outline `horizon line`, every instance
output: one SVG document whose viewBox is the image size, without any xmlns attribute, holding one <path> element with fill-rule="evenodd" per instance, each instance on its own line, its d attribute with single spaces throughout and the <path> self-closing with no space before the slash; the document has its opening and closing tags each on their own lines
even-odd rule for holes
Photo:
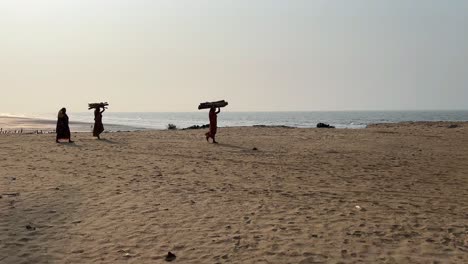
<svg viewBox="0 0 468 264">
<path fill-rule="evenodd" d="M 447 112 L 462 111 L 460 112 L 468 111 L 468 107 L 467 109 L 406 109 L 398 110 L 394 109 L 390 110 L 387 109 L 383 110 L 379 109 L 363 110 L 260 110 L 248 111 L 244 110 L 226 111 L 222 112 L 237 113 L 296 113 L 319 112 L 438 112 Z M 108 110 L 105 112 L 112 113 L 120 114 L 129 113 L 201 113 L 206 111 L 201 110 L 195 111 L 114 111 Z M 27 115 L 46 114 L 55 114 L 55 112 L 48 112 L 26 113 L 20 113 L 0 112 L 0 117 L 22 117 L 27 118 Z M 89 113 L 89 111 L 75 111 L 69 113 Z"/>
</svg>

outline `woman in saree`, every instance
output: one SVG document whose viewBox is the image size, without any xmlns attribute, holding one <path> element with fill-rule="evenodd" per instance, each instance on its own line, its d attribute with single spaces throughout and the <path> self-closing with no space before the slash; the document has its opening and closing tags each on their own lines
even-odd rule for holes
<svg viewBox="0 0 468 264">
<path fill-rule="evenodd" d="M 74 143 L 71 139 L 71 134 L 69 126 L 69 119 L 66 113 L 66 108 L 63 108 L 59 111 L 58 116 L 56 130 L 56 143 L 60 143 L 60 140 L 68 140 L 69 143 Z"/>
<path fill-rule="evenodd" d="M 209 132 L 208 132 L 205 134 L 207 142 L 208 140 L 209 142 L 209 138 L 212 138 L 213 142 L 213 143 L 217 144 L 218 143 L 215 138 L 217 131 L 217 114 L 221 113 L 220 112 L 220 108 L 218 108 L 217 112 L 215 106 L 210 108 L 209 117 L 210 124 L 209 127 Z"/>
<path fill-rule="evenodd" d="M 98 138 L 99 140 L 100 138 L 100 134 L 104 131 L 104 127 L 102 121 L 102 114 L 105 110 L 105 108 L 103 106 L 101 112 L 101 108 L 97 107 L 99 108 L 95 108 L 94 114 L 95 118 L 94 117 L 95 122 L 93 130 L 93 136 Z"/>
</svg>

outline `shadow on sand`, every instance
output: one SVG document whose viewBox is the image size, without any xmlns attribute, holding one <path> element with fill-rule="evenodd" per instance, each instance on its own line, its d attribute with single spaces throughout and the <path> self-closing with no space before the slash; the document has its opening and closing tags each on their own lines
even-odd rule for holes
<svg viewBox="0 0 468 264">
<path fill-rule="evenodd" d="M 221 147 L 222 147 L 234 149 L 237 149 L 245 151 L 250 151 L 254 150 L 252 148 L 248 148 L 234 145 L 222 143 L 217 143 L 219 144 L 213 144 Z"/>
<path fill-rule="evenodd" d="M 118 142 L 107 139 L 101 139 L 96 141 L 110 144 L 118 144 Z"/>
<path fill-rule="evenodd" d="M 81 146 L 74 142 L 72 143 L 64 142 L 60 142 L 62 143 L 58 143 L 56 144 L 60 146 L 73 147 L 80 148 Z"/>
</svg>

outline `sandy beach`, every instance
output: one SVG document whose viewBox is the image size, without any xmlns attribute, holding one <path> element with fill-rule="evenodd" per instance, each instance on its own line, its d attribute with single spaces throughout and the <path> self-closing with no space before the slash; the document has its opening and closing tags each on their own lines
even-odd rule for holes
<svg viewBox="0 0 468 264">
<path fill-rule="evenodd" d="M 177 257 L 175 263 L 468 263 L 468 123 L 406 123 L 379 125 L 357 130 L 335 129 L 296 129 L 259 127 L 219 128 L 219 145 L 209 144 L 203 139 L 205 130 L 124 132 L 104 134 L 101 141 L 93 139 L 90 133 L 73 133 L 74 144 L 55 144 L 53 134 L 34 135 L 0 134 L 0 263 L 165 263 L 164 257 L 171 250 Z"/>
</svg>

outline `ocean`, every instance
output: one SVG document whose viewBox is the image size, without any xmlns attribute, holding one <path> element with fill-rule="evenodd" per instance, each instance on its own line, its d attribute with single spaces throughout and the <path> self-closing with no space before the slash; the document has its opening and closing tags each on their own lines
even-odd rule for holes
<svg viewBox="0 0 468 264">
<path fill-rule="evenodd" d="M 218 116 L 218 126 L 223 127 L 246 126 L 260 125 L 273 126 L 287 126 L 305 128 L 316 127 L 317 123 L 322 122 L 335 126 L 338 128 L 357 129 L 364 128 L 369 124 L 378 123 L 392 123 L 412 121 L 468 121 L 468 110 L 466 111 L 355 111 L 305 112 L 236 112 L 222 111 Z M 173 124 L 180 128 L 185 128 L 194 125 L 202 125 L 208 123 L 208 111 L 192 112 L 188 112 L 184 113 L 180 112 L 164 113 L 159 112 L 133 113 L 121 113 L 113 112 L 108 110 L 104 114 L 103 120 L 105 125 L 113 124 L 114 129 L 125 130 L 154 129 L 166 129 L 169 124 Z M 76 122 L 93 123 L 93 111 L 81 113 L 68 113 L 70 120 Z M 31 117 L 51 120 L 55 120 L 56 113 L 51 114 L 46 114 L 29 116 L 27 115 L 22 117 Z M 88 125 L 85 130 L 89 130 Z"/>
</svg>

